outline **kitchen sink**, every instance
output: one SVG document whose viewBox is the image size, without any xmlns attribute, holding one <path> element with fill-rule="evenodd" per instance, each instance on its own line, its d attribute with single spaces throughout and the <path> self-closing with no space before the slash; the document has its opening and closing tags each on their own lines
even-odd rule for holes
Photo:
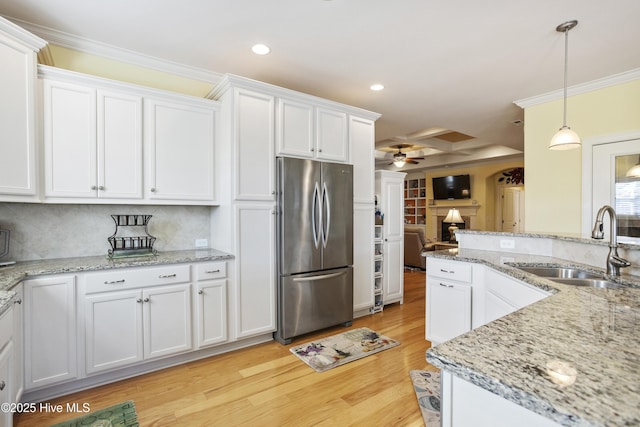
<svg viewBox="0 0 640 427">
<path fill-rule="evenodd" d="M 605 279 L 581 278 L 573 278 L 569 279 L 559 278 L 550 278 L 552 281 L 569 285 L 580 286 L 592 287 L 599 288 L 620 288 L 624 286 L 614 282 Z"/>
<path fill-rule="evenodd" d="M 574 268 L 564 267 L 517 267 L 520 269 L 529 273 L 554 280 L 554 278 L 571 279 L 602 279 L 602 275 Z"/>
</svg>

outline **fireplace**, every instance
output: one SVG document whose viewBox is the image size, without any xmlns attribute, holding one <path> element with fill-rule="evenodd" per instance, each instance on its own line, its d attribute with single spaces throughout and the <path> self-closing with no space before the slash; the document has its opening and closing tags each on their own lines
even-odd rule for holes
<svg viewBox="0 0 640 427">
<path fill-rule="evenodd" d="M 431 205 L 427 207 L 430 211 L 430 219 L 428 229 L 432 234 L 427 237 L 434 239 L 438 241 L 449 241 L 448 231 L 449 223 L 443 223 L 444 218 L 445 219 L 448 212 L 453 206 L 439 206 Z M 481 205 L 469 205 L 467 206 L 456 206 L 459 210 L 464 223 L 456 223 L 459 229 L 470 229 L 477 230 L 477 212 Z"/>
</svg>

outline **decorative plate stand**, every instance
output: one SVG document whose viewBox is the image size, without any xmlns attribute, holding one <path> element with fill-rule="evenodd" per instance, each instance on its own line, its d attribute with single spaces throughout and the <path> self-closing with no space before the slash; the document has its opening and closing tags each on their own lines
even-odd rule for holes
<svg viewBox="0 0 640 427">
<path fill-rule="evenodd" d="M 109 259 L 121 257 L 153 256 L 157 254 L 157 250 L 153 248 L 156 238 L 148 233 L 147 227 L 152 215 L 110 215 L 115 222 L 116 228 L 114 234 L 108 238 L 111 248 L 108 252 Z M 144 235 L 138 232 L 143 226 Z"/>
</svg>

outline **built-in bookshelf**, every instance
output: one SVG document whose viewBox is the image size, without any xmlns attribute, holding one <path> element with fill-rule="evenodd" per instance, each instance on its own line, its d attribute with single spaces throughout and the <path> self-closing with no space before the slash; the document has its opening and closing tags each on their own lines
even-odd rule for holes
<svg viewBox="0 0 640 427">
<path fill-rule="evenodd" d="M 425 224 L 426 218 L 426 178 L 418 178 L 416 179 L 406 179 L 404 183 L 404 221 L 408 224 Z"/>
</svg>

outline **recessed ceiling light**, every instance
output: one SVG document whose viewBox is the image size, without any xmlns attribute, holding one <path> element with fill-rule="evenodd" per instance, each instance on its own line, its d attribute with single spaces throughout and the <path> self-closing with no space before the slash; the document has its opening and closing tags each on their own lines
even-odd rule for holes
<svg viewBox="0 0 640 427">
<path fill-rule="evenodd" d="M 271 52 L 269 51 L 271 50 L 267 45 L 261 44 L 256 44 L 252 47 L 252 51 L 256 54 L 261 55 L 266 55 Z"/>
<path fill-rule="evenodd" d="M 380 84 L 374 84 L 370 86 L 370 89 L 374 91 L 380 91 L 384 89 L 384 85 Z"/>
</svg>

